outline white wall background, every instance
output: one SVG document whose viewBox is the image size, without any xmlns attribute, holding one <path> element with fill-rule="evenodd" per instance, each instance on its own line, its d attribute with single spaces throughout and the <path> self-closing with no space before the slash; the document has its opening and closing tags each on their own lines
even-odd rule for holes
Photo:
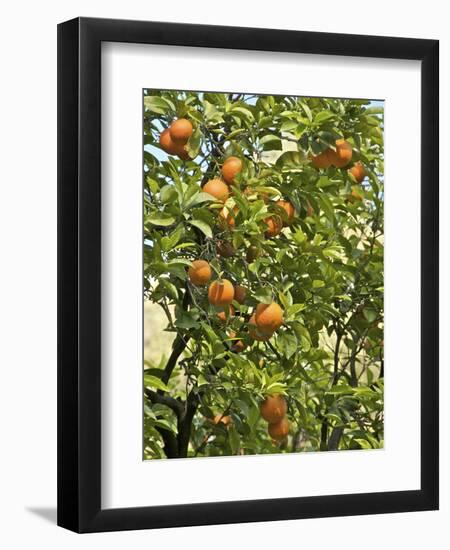
<svg viewBox="0 0 450 550">
<path fill-rule="evenodd" d="M 37 543 L 48 548 L 95 548 L 106 545 L 110 548 L 141 548 L 146 545 L 156 548 L 272 548 L 280 546 L 345 549 L 354 548 L 375 549 L 388 548 L 399 542 L 410 550 L 426 547 L 444 548 L 448 538 L 448 522 L 450 518 L 450 411 L 448 395 L 450 377 L 446 368 L 449 362 L 448 346 L 441 346 L 441 510 L 437 512 L 310 520 L 244 525 L 204 527 L 80 536 L 55 527 L 56 485 L 56 23 L 80 15 L 88 16 L 298 29 L 305 30 L 432 38 L 441 39 L 441 281 L 441 338 L 445 345 L 450 331 L 448 282 L 450 278 L 450 220 L 445 216 L 449 203 L 447 154 L 449 150 L 450 40 L 444 2 L 431 0 L 424 6 L 423 2 L 379 0 L 365 8 L 359 0 L 349 0 L 340 6 L 333 0 L 301 2 L 245 2 L 235 0 L 219 3 L 201 0 L 160 2 L 81 0 L 6 3 L 2 11 L 2 29 L 0 33 L 1 78 L 0 93 L 0 335 L 0 525 L 0 544 L 7 549 L 25 548 Z"/>
</svg>

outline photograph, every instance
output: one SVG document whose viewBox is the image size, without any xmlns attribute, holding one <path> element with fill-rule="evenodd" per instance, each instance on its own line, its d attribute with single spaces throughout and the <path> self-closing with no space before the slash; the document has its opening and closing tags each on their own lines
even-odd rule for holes
<svg viewBox="0 0 450 550">
<path fill-rule="evenodd" d="M 383 266 L 383 207 L 384 193 L 383 160 L 384 102 L 380 100 L 260 95 L 248 93 L 221 93 L 144 89 L 143 94 L 143 205 L 144 416 L 143 459 L 202 457 L 351 450 L 383 449 L 384 408 L 383 403 Z"/>
</svg>

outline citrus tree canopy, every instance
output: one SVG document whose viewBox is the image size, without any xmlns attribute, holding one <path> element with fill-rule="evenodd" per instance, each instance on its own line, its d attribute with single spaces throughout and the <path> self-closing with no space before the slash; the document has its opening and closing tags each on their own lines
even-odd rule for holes
<svg viewBox="0 0 450 550">
<path fill-rule="evenodd" d="M 383 446 L 383 108 L 363 100 L 144 90 L 144 299 L 159 305 L 166 315 L 166 330 L 174 335 L 171 351 L 158 362 L 144 362 L 144 459 L 377 448 Z"/>
</svg>

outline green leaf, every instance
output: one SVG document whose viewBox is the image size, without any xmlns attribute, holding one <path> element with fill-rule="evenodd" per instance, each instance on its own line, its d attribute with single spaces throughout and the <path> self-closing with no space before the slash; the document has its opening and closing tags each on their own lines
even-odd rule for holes
<svg viewBox="0 0 450 550">
<path fill-rule="evenodd" d="M 153 225 L 166 227 L 171 225 L 176 222 L 176 218 L 170 214 L 166 214 L 162 212 L 157 212 L 148 216 L 145 220 Z"/>
<path fill-rule="evenodd" d="M 160 191 L 160 199 L 163 204 L 166 204 L 173 201 L 173 199 L 177 196 L 177 192 L 175 186 L 172 184 L 168 184 L 164 186 L 163 186 Z"/>
<path fill-rule="evenodd" d="M 163 383 L 160 379 L 154 376 L 145 373 L 144 378 L 144 386 L 167 392 L 169 391 L 169 389 L 167 385 Z"/>
<path fill-rule="evenodd" d="M 271 395 L 278 394 L 282 394 L 287 395 L 287 385 L 279 382 L 275 382 L 268 385 L 265 391 L 265 393 Z"/>
<path fill-rule="evenodd" d="M 161 285 L 165 287 L 168 293 L 174 300 L 178 300 L 178 290 L 176 286 L 172 283 L 166 279 L 160 277 L 159 281 Z"/>
<path fill-rule="evenodd" d="M 193 134 L 188 141 L 186 148 L 191 158 L 194 159 L 199 153 L 201 145 L 202 137 L 202 133 L 199 125 L 195 130 Z"/>
<path fill-rule="evenodd" d="M 301 105 L 307 116 L 309 121 L 311 122 L 312 120 L 312 114 L 311 110 L 308 105 L 305 101 L 299 101 L 300 106 Z"/>
<path fill-rule="evenodd" d="M 233 114 L 245 119 L 248 122 L 252 122 L 254 121 L 254 117 L 252 113 L 249 109 L 243 107 L 237 106 L 232 108 L 228 113 Z"/>
<path fill-rule="evenodd" d="M 290 320 L 295 318 L 297 314 L 305 309 L 306 305 L 302 303 L 298 303 L 292 305 L 287 308 L 286 313 L 286 321 Z"/>
<path fill-rule="evenodd" d="M 295 335 L 287 333 L 283 333 L 278 336 L 276 341 L 278 349 L 282 352 L 284 356 L 288 359 L 297 351 L 298 345 L 297 339 Z"/>
<path fill-rule="evenodd" d="M 169 251 L 173 249 L 176 245 L 182 236 L 184 232 L 183 227 L 179 226 L 170 236 L 166 236 L 162 237 L 161 242 L 161 246 L 163 251 Z"/>
<path fill-rule="evenodd" d="M 168 102 L 164 98 L 157 96 L 144 96 L 144 105 L 145 109 L 158 114 L 166 114 L 170 112 L 171 108 Z"/>
<path fill-rule="evenodd" d="M 325 194 L 321 194 L 318 198 L 324 212 L 327 218 L 333 223 L 334 223 L 334 209 L 328 197 L 325 196 Z"/>
<path fill-rule="evenodd" d="M 262 303 L 266 304 L 270 304 L 273 300 L 273 296 L 271 288 L 267 286 L 268 287 L 264 287 L 260 288 L 254 292 L 254 295 L 255 299 Z"/>
<path fill-rule="evenodd" d="M 185 208 L 188 209 L 195 205 L 200 204 L 206 202 L 215 202 L 216 200 L 214 197 L 207 193 L 202 192 L 198 192 L 197 194 L 192 197 L 191 198 L 185 205 Z"/>
<path fill-rule="evenodd" d="M 280 137 L 276 135 L 271 134 L 267 134 L 262 137 L 259 141 L 260 145 L 264 145 L 264 150 L 281 150 L 282 143 Z"/>
<path fill-rule="evenodd" d="M 320 111 L 320 112 L 316 114 L 314 118 L 314 122 L 315 124 L 319 124 L 328 120 L 335 117 L 334 113 L 333 113 L 329 111 Z"/>
<path fill-rule="evenodd" d="M 369 323 L 372 323 L 377 317 L 378 316 L 377 311 L 372 308 L 366 308 L 366 306 L 363 310 L 363 314 L 366 319 Z"/>
<path fill-rule="evenodd" d="M 190 220 L 188 223 L 193 226 L 197 227 L 204 235 L 210 238 L 212 238 L 212 232 L 211 228 L 206 222 L 199 220 Z"/>
<path fill-rule="evenodd" d="M 217 123 L 223 121 L 223 117 L 221 112 L 217 109 L 217 107 L 210 102 L 206 100 L 203 101 L 204 109 L 204 113 L 206 120 Z"/>
</svg>

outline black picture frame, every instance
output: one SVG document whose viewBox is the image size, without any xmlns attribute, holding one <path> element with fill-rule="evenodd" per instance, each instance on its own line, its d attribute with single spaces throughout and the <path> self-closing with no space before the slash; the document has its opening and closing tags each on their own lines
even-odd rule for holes
<svg viewBox="0 0 450 550">
<path fill-rule="evenodd" d="M 438 509 L 439 476 L 438 417 L 438 153 L 438 89 L 439 42 L 434 40 L 353 35 L 151 22 L 78 18 L 58 25 L 58 525 L 77 532 L 89 532 L 262 521 L 430 510 Z M 101 45 L 103 41 L 185 46 L 417 60 L 421 62 L 421 416 L 421 490 L 176 505 L 101 510 L 101 144 Z"/>
</svg>

